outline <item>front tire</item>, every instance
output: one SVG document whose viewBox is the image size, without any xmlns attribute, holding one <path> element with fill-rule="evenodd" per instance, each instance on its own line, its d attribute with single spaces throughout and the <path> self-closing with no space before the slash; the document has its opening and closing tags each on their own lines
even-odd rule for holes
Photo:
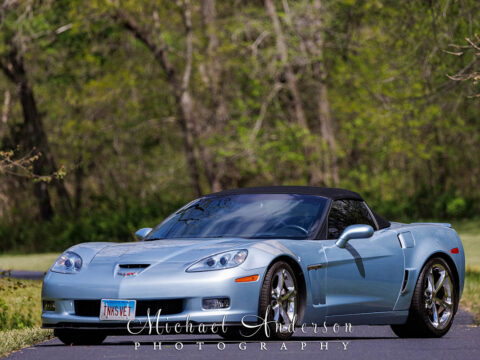
<svg viewBox="0 0 480 360">
<path fill-rule="evenodd" d="M 98 345 L 102 343 L 105 339 L 107 335 L 101 332 L 93 330 L 86 330 L 64 329 L 54 329 L 54 335 L 61 341 L 67 345 Z"/>
<path fill-rule="evenodd" d="M 447 333 L 451 327 L 456 310 L 458 306 L 458 295 L 456 291 L 457 287 L 456 281 L 449 266 L 445 260 L 441 258 L 433 258 L 425 264 L 419 277 L 413 295 L 408 318 L 406 324 L 398 325 L 391 325 L 393 332 L 398 336 L 403 338 L 414 337 L 423 337 L 427 338 L 436 337 L 441 337 Z"/>
<path fill-rule="evenodd" d="M 299 295 L 299 291 L 298 282 L 290 265 L 285 262 L 281 261 L 276 263 L 268 270 L 263 283 L 260 295 L 259 308 L 260 318 L 267 318 L 269 330 L 269 339 L 286 340 L 292 336 L 294 327 L 298 317 Z"/>
</svg>

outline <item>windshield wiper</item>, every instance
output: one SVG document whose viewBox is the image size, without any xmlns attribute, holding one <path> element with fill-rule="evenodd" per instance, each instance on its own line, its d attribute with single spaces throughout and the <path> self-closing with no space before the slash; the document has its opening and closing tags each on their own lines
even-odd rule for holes
<svg viewBox="0 0 480 360">
<path fill-rule="evenodd" d="M 246 239 L 246 237 L 237 235 L 215 235 L 213 236 L 208 236 L 205 238 L 239 238 Z"/>
<path fill-rule="evenodd" d="M 257 234 L 259 235 L 254 235 L 250 237 L 247 238 L 252 239 L 286 239 L 299 240 L 303 240 L 307 238 L 305 237 L 285 236 L 283 236 L 279 234 L 274 234 L 270 235 L 264 234 Z"/>
</svg>

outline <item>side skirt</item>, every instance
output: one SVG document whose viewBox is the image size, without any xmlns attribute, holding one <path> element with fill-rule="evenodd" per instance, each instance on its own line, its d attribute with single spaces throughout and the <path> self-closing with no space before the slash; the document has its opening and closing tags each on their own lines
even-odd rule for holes
<svg viewBox="0 0 480 360">
<path fill-rule="evenodd" d="M 327 325 L 350 323 L 353 325 L 381 325 L 400 324 L 404 324 L 407 320 L 408 314 L 408 310 L 403 310 L 401 311 L 395 311 L 383 312 L 369 313 L 353 314 L 343 315 L 327 316 L 325 319 Z"/>
</svg>

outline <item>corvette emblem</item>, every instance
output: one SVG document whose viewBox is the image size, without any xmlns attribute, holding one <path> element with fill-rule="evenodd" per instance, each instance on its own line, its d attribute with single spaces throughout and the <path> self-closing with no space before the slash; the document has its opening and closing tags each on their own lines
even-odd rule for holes
<svg viewBox="0 0 480 360">
<path fill-rule="evenodd" d="M 117 274 L 121 276 L 127 277 L 125 276 L 131 276 L 136 275 L 136 272 L 118 272 Z"/>
</svg>

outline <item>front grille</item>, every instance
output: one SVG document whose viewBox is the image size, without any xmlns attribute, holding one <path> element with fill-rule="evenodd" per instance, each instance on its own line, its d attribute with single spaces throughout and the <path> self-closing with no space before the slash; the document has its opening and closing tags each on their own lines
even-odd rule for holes
<svg viewBox="0 0 480 360">
<path fill-rule="evenodd" d="M 76 300 L 74 301 L 75 307 L 75 313 L 77 316 L 81 316 L 98 317 L 100 312 L 100 300 Z"/>
<path fill-rule="evenodd" d="M 158 310 L 161 309 L 161 315 L 169 315 L 181 313 L 183 310 L 183 299 L 152 299 L 150 300 L 137 300 L 136 305 L 136 316 L 147 316 L 147 310 L 150 309 L 150 316 L 154 317 Z M 99 317 L 101 300 L 74 300 L 75 308 L 75 315 L 89 317 Z"/>
<path fill-rule="evenodd" d="M 142 269 L 146 268 L 151 265 L 149 264 L 121 264 L 120 263 L 119 268 L 133 269 L 142 268 Z"/>
</svg>

